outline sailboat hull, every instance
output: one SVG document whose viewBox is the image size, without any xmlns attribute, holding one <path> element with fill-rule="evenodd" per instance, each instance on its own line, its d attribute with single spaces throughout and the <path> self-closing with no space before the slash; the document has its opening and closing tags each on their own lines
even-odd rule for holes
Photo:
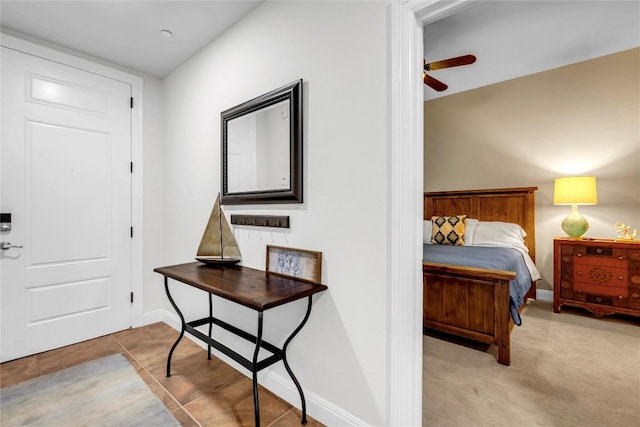
<svg viewBox="0 0 640 427">
<path fill-rule="evenodd" d="M 241 259 L 229 257 L 225 256 L 226 257 L 216 256 L 198 256 L 194 258 L 200 262 L 210 265 L 233 265 L 239 263 Z"/>
</svg>

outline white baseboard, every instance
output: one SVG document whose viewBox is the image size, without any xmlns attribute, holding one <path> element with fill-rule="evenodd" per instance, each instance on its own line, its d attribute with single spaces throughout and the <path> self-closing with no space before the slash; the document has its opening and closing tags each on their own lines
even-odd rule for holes
<svg viewBox="0 0 640 427">
<path fill-rule="evenodd" d="M 143 325 L 148 325 L 154 323 L 160 322 L 164 320 L 164 316 L 165 310 L 163 309 L 157 309 L 159 310 L 148 311 L 150 312 L 145 312 L 142 319 Z"/>
<path fill-rule="evenodd" d="M 553 291 L 551 290 L 545 290 L 537 289 L 536 292 L 536 297 L 538 300 L 547 301 L 553 301 Z"/>
<path fill-rule="evenodd" d="M 304 390 L 307 409 L 307 415 L 328 426 L 368 426 L 367 423 L 341 408 L 333 404 L 315 393 Z M 297 390 L 289 377 L 285 377 L 273 371 L 263 371 L 259 378 L 258 383 L 300 410 L 300 398 Z M 212 354 L 248 377 L 252 375 L 244 367 L 219 351 L 212 349 Z M 163 321 L 170 326 L 179 331 L 181 326 L 178 316 L 167 310 L 156 310 L 161 312 L 162 318 L 158 321 Z M 206 350 L 207 345 L 189 334 L 184 335 Z M 157 312 L 150 312 L 148 318 L 156 318 Z"/>
</svg>

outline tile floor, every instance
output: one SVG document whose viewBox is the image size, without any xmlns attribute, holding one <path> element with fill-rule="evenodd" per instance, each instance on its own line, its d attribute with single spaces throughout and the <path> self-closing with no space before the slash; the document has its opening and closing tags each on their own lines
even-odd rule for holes
<svg viewBox="0 0 640 427">
<path fill-rule="evenodd" d="M 206 351 L 188 339 L 183 339 L 174 352 L 172 363 L 172 377 L 166 378 L 166 358 L 169 350 L 179 333 L 164 323 L 157 323 L 123 331 L 73 345 L 8 362 L 0 365 L 0 388 L 115 353 L 123 353 L 149 387 L 183 426 L 219 427 L 254 426 L 252 383 L 249 378 L 215 357 L 208 361 Z M 300 426 L 300 411 L 262 387 L 259 392 L 262 426 L 271 427 Z M 308 416 L 308 427 L 324 426 Z"/>
</svg>

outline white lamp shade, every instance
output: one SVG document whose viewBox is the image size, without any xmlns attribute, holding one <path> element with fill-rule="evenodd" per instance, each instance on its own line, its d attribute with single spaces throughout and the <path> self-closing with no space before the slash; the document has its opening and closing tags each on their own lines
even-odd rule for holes
<svg viewBox="0 0 640 427">
<path fill-rule="evenodd" d="M 554 186 L 554 205 L 593 205 L 597 204 L 597 200 L 596 177 L 592 176 L 581 176 L 577 177 L 570 177 L 556 178 Z"/>
</svg>

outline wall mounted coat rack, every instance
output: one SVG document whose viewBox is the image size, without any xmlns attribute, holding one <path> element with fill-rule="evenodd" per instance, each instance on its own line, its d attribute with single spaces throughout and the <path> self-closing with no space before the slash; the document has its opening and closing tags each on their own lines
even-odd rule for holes
<svg viewBox="0 0 640 427">
<path fill-rule="evenodd" d="M 289 221 L 289 216 L 281 216 L 259 215 L 231 215 L 231 223 L 235 225 L 255 226 L 264 227 L 286 228 L 290 228 Z"/>
</svg>

